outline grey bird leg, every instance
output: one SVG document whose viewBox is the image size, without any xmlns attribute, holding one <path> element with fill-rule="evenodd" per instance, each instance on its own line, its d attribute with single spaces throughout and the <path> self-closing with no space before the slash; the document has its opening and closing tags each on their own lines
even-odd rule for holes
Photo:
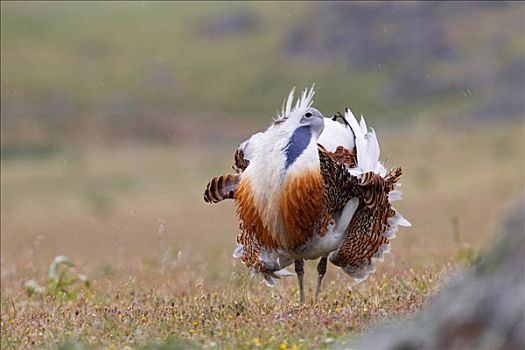
<svg viewBox="0 0 525 350">
<path fill-rule="evenodd" d="M 327 269 L 327 257 L 325 256 L 323 257 L 322 257 L 317 266 L 318 277 L 317 281 L 317 285 L 316 289 L 315 298 L 317 300 L 321 290 L 321 287 L 322 281 Z"/>
<path fill-rule="evenodd" d="M 304 269 L 304 263 L 303 259 L 298 259 L 296 260 L 295 261 L 295 271 L 297 275 L 299 287 L 300 298 L 300 302 L 304 304 L 304 287 L 303 283 Z"/>
</svg>

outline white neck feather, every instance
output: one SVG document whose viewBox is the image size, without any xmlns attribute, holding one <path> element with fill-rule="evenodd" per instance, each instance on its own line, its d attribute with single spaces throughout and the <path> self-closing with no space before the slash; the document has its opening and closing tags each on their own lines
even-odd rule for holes
<svg viewBox="0 0 525 350">
<path fill-rule="evenodd" d="M 316 140 L 311 140 L 308 146 L 289 168 L 285 170 L 286 156 L 284 151 L 300 119 L 311 105 L 314 93 L 313 88 L 304 90 L 292 109 L 294 97 L 294 90 L 292 90 L 275 123 L 268 128 L 257 140 L 257 146 L 250 160 L 250 164 L 241 176 L 249 179 L 254 197 L 263 219 L 271 229 L 278 229 L 279 214 L 277 205 L 285 177 L 290 174 L 294 174 L 314 168 L 319 169 L 319 160 L 317 150 Z"/>
</svg>

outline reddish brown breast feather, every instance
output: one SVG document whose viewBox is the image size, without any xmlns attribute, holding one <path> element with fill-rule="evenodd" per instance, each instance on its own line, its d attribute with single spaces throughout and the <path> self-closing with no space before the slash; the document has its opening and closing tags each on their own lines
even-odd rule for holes
<svg viewBox="0 0 525 350">
<path fill-rule="evenodd" d="M 330 218 L 326 210 L 325 199 L 323 188 L 323 181 L 319 171 L 312 171 L 296 176 L 292 175 L 288 176 L 284 185 L 284 190 L 281 196 L 279 205 L 285 228 L 287 232 L 284 242 L 284 247 L 290 249 L 296 248 L 304 244 L 315 234 L 324 235 Z"/>
<path fill-rule="evenodd" d="M 249 179 L 244 178 L 240 181 L 235 193 L 236 211 L 240 221 L 240 229 L 241 231 L 237 237 L 237 243 L 244 246 L 243 254 L 241 258 L 247 267 L 253 267 L 259 271 L 263 271 L 264 269 L 259 260 L 260 248 L 262 244 L 269 249 L 276 248 L 277 244 L 262 221 L 256 205 L 254 196 Z"/>
<path fill-rule="evenodd" d="M 277 248 L 294 249 L 304 244 L 316 233 L 323 235 L 331 218 L 326 209 L 322 178 L 318 171 L 311 171 L 299 176 L 290 175 L 284 181 L 282 194 L 279 199 L 278 208 L 275 212 L 284 228 L 284 232 L 271 232 L 267 224 L 262 219 L 255 200 L 250 181 L 242 178 L 235 194 L 236 207 L 240 222 L 241 233 L 237 236 L 237 242 L 245 247 L 242 259 L 248 267 L 254 266 L 257 270 L 262 270 L 258 259 L 261 247 L 271 250 Z"/>
</svg>

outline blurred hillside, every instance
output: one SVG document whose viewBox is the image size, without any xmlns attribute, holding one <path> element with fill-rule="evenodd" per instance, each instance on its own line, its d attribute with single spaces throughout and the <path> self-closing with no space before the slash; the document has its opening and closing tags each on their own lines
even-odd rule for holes
<svg viewBox="0 0 525 350">
<path fill-rule="evenodd" d="M 1 73 L 2 155 L 6 157 L 29 153 L 44 154 L 62 146 L 74 144 L 88 145 L 127 141 L 151 141 L 177 144 L 189 142 L 215 142 L 246 136 L 245 128 L 262 127 L 267 124 L 292 86 L 302 88 L 315 82 L 318 91 L 316 106 L 328 115 L 349 105 L 356 113 L 364 113 L 373 124 L 402 124 L 408 122 L 476 122 L 523 118 L 525 82 L 524 4 L 511 2 L 420 3 L 166 3 L 135 2 L 29 3 L 1 2 L 1 27 L 2 62 Z"/>
</svg>

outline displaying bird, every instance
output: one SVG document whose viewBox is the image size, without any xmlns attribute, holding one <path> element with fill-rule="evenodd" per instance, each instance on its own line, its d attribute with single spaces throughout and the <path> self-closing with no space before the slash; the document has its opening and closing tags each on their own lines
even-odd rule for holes
<svg viewBox="0 0 525 350">
<path fill-rule="evenodd" d="M 215 177 L 207 185 L 204 195 L 205 202 L 217 203 L 225 199 L 234 199 L 241 229 L 233 256 L 242 260 L 253 272 L 261 274 L 269 286 L 275 285 L 274 279 L 284 275 L 294 275 L 284 268 L 294 263 L 299 286 L 300 300 L 304 303 L 304 259 L 320 259 L 317 268 L 318 276 L 315 298 L 319 295 L 323 278 L 326 272 L 328 259 L 357 281 L 364 280 L 375 268 L 375 262 L 383 260 L 383 254 L 389 251 L 389 241 L 394 238 L 399 226 L 411 225 L 390 203 L 401 198 L 398 181 L 402 173 L 401 167 L 387 171 L 379 160 L 380 150 L 374 130 L 367 128 L 364 118 L 358 123 L 349 109 L 330 118 L 325 118 L 313 105 L 314 88 L 304 90 L 294 105 L 294 89 L 290 93 L 277 117 L 265 131 L 257 133 L 241 144 L 234 154 L 234 173 Z"/>
</svg>

